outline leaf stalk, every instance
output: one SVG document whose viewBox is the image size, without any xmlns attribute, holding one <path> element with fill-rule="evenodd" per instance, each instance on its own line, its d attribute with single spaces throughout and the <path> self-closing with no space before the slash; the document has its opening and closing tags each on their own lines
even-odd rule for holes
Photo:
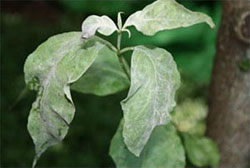
<svg viewBox="0 0 250 168">
<path fill-rule="evenodd" d="M 122 32 L 121 30 L 116 31 L 118 32 L 117 37 L 117 54 L 119 58 L 119 61 L 123 69 L 129 80 L 130 80 L 130 68 L 128 64 L 122 55 L 121 50 L 122 52 L 121 48 Z"/>
<path fill-rule="evenodd" d="M 120 55 L 124 53 L 129 51 L 133 51 L 134 49 L 134 47 L 127 47 L 120 50 Z"/>
</svg>

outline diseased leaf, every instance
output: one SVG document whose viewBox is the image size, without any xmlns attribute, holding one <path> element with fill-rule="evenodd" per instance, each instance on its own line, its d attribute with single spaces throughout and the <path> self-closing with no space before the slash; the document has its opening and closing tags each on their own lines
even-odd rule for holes
<svg viewBox="0 0 250 168">
<path fill-rule="evenodd" d="M 218 166 L 219 160 L 220 159 L 219 152 L 217 146 L 211 139 L 203 137 L 196 136 L 192 135 L 184 134 L 184 144 L 187 155 L 188 158 L 193 165 L 201 167 L 206 166 Z"/>
<path fill-rule="evenodd" d="M 142 152 L 140 156 L 141 157 L 137 157 L 129 151 L 124 143 L 122 135 L 122 131 L 124 122 L 122 120 L 118 129 L 111 142 L 110 151 L 110 155 L 118 168 L 129 168 L 133 167 L 148 168 L 155 168 L 159 167 L 166 168 L 185 168 L 185 153 L 180 139 L 176 131 L 174 126 L 170 123 L 165 126 L 159 126 L 155 128 L 148 142 Z"/>
<path fill-rule="evenodd" d="M 129 26 L 135 26 L 137 30 L 141 32 L 146 35 L 153 35 L 159 31 L 164 30 L 173 29 L 181 27 L 186 27 L 199 23 L 205 22 L 210 25 L 211 29 L 215 26 L 211 18 L 208 16 L 202 13 L 198 12 L 193 12 L 187 9 L 183 6 L 179 4 L 174 0 L 158 0 L 153 3 L 145 7 L 144 9 L 133 14 L 128 18 L 124 25 L 124 29 L 125 28 Z"/>
<path fill-rule="evenodd" d="M 100 42 L 94 37 L 84 42 L 81 39 L 81 32 L 71 32 L 54 36 L 50 38 L 42 44 L 31 54 L 30 54 L 25 63 L 24 69 L 25 75 L 25 80 L 30 89 L 37 90 L 38 92 L 36 101 L 33 103 L 28 120 L 28 129 L 35 145 L 36 152 L 36 156 L 33 163 L 33 168 L 41 154 L 49 147 L 63 140 L 68 131 L 69 125 L 74 117 L 75 109 L 71 96 L 69 85 L 81 77 L 94 61 L 98 54 L 104 50 L 106 50 L 106 46 Z"/>
<path fill-rule="evenodd" d="M 205 119 L 207 115 L 208 109 L 204 102 L 200 99 L 190 100 L 192 99 L 187 99 L 182 103 L 176 106 L 176 107 L 173 114 L 172 115 L 171 121 L 176 125 L 177 129 L 181 132 L 190 133 L 188 134 L 204 135 L 206 128 Z"/>
<path fill-rule="evenodd" d="M 95 61 L 87 71 L 78 81 L 73 84 L 71 88 L 76 91 L 78 91 L 84 93 L 89 93 L 94 94 L 100 96 L 104 96 L 112 94 L 120 91 L 127 88 L 129 85 L 129 81 L 126 75 L 122 69 L 119 62 L 118 57 L 115 52 L 109 49 L 110 48 L 106 48 L 102 50 L 102 51 L 97 57 Z"/>
<path fill-rule="evenodd" d="M 176 104 L 174 99 L 176 90 L 177 90 L 180 84 L 180 76 L 175 63 L 170 53 L 169 53 L 163 49 L 158 48 L 150 49 L 143 46 L 139 46 L 135 48 L 132 56 L 131 67 L 131 84 L 129 92 L 127 98 L 121 102 L 122 107 L 124 114 L 124 118 L 125 122 L 123 131 L 123 135 L 125 143 L 130 151 L 137 156 L 139 156 L 144 146 L 148 140 L 154 127 L 165 124 L 169 123 L 169 113 L 173 108 Z"/>
<path fill-rule="evenodd" d="M 97 31 L 102 34 L 108 36 L 110 35 L 117 30 L 117 27 L 113 21 L 108 17 L 104 15 L 105 16 L 101 16 L 91 15 L 84 20 L 82 24 L 82 38 L 88 38 L 94 35 L 95 35 L 96 31 Z"/>
</svg>

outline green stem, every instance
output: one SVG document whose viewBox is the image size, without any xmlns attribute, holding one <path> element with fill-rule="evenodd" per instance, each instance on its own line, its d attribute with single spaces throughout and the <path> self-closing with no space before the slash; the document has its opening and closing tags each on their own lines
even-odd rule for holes
<svg viewBox="0 0 250 168">
<path fill-rule="evenodd" d="M 120 31 L 118 31 L 117 42 L 117 48 L 118 52 L 120 52 L 121 46 L 122 32 Z"/>
<path fill-rule="evenodd" d="M 115 52 L 117 52 L 117 48 L 114 46 L 109 42 L 100 38 L 93 37 L 94 40 L 95 38 L 99 41 L 106 45 L 108 47 Z"/>
<path fill-rule="evenodd" d="M 121 50 L 122 52 L 121 47 L 122 31 L 118 31 L 117 42 L 117 54 L 119 57 L 119 61 L 121 65 L 129 80 L 130 80 L 130 69 L 126 61 L 122 55 L 121 54 Z"/>
<path fill-rule="evenodd" d="M 117 52 L 116 46 L 115 48 L 111 43 L 105 43 L 109 48 L 115 52 Z"/>
<path fill-rule="evenodd" d="M 134 47 L 127 47 L 125 48 L 120 50 L 120 54 L 122 54 L 128 51 L 130 51 L 134 50 Z"/>
<path fill-rule="evenodd" d="M 129 80 L 130 80 L 130 68 L 127 62 L 122 55 L 121 57 L 120 55 L 119 60 L 122 65 L 123 69 L 125 72 Z"/>
</svg>

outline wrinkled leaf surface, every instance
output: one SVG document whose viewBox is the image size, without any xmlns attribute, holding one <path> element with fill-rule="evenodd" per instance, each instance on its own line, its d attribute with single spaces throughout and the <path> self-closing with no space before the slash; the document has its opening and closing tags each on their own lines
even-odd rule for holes
<svg viewBox="0 0 250 168">
<path fill-rule="evenodd" d="M 144 9 L 133 14 L 128 18 L 124 25 L 124 27 L 133 26 L 135 26 L 137 30 L 141 32 L 146 35 L 153 35 L 158 32 L 162 30 L 174 29 L 177 28 L 182 27 L 186 27 L 199 23 L 205 22 L 211 26 L 212 28 L 215 26 L 211 18 L 203 13 L 190 11 L 180 4 L 178 3 L 174 0 L 158 0 L 153 3 L 145 7 Z"/>
<path fill-rule="evenodd" d="M 49 147 L 62 141 L 66 135 L 70 124 L 74 116 L 75 109 L 70 92 L 70 84 L 79 79 L 86 71 L 95 60 L 98 54 L 104 50 L 105 50 L 106 46 L 100 42 L 94 37 L 84 42 L 81 39 L 81 32 L 71 32 L 53 36 L 39 46 L 27 59 L 24 66 L 25 78 L 26 83 L 30 89 L 38 91 L 36 101 L 33 103 L 28 120 L 28 129 L 35 145 L 36 152 L 36 156 L 34 160 L 33 166 L 35 166 L 36 162 L 42 153 Z"/>
<path fill-rule="evenodd" d="M 160 48 L 155 48 L 151 49 L 143 46 L 135 47 L 132 57 L 131 64 L 131 84 L 129 92 L 127 98 L 121 102 L 122 107 L 124 114 L 124 124 L 123 135 L 125 143 L 130 151 L 137 156 L 139 156 L 144 146 L 148 140 L 154 128 L 158 125 L 163 125 L 169 123 L 169 112 L 172 110 L 176 103 L 175 100 L 175 93 L 178 88 L 180 84 L 180 76 L 176 66 L 175 62 L 172 57 L 172 55 L 165 50 Z"/>
</svg>

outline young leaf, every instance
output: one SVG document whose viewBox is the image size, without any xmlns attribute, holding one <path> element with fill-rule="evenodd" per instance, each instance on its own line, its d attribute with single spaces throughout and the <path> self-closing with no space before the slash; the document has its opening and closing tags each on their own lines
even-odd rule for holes
<svg viewBox="0 0 250 168">
<path fill-rule="evenodd" d="M 193 165 L 201 167 L 208 166 L 214 166 L 214 167 L 218 166 L 219 160 L 220 159 L 219 152 L 217 146 L 211 139 L 203 137 L 196 136 L 192 135 L 184 134 L 184 144 L 187 155 L 188 158 Z"/>
<path fill-rule="evenodd" d="M 67 133 L 70 124 L 73 118 L 75 112 L 75 108 L 71 97 L 69 85 L 81 77 L 94 61 L 97 56 L 106 46 L 98 41 L 96 38 L 87 39 L 84 43 L 81 39 L 81 32 L 71 32 L 54 36 L 50 38 L 42 44 L 31 54 L 30 54 L 25 63 L 24 69 L 25 75 L 25 80 L 30 89 L 37 90 L 38 92 L 36 101 L 33 103 L 28 120 L 28 129 L 35 145 L 36 152 L 36 156 L 33 163 L 33 168 L 41 154 L 49 147 L 63 140 Z"/>
<path fill-rule="evenodd" d="M 124 25 L 124 29 L 125 28 L 129 26 L 135 26 L 137 30 L 141 32 L 146 35 L 153 35 L 159 31 L 164 30 L 173 29 L 181 27 L 186 27 L 199 23 L 205 22 L 210 25 L 211 29 L 215 26 L 211 18 L 208 16 L 202 13 L 198 12 L 193 12 L 187 9 L 183 6 L 179 4 L 174 0 L 158 0 L 153 3 L 145 7 L 144 9 L 133 14 L 127 19 Z"/>
<path fill-rule="evenodd" d="M 82 24 L 82 38 L 86 39 L 87 38 L 91 37 L 91 36 L 95 35 L 96 31 L 97 31 L 102 34 L 108 36 L 110 35 L 117 30 L 117 27 L 113 21 L 108 17 L 104 15 L 105 16 L 101 16 L 91 15 L 84 20 Z"/>
<path fill-rule="evenodd" d="M 100 96 L 104 96 L 118 92 L 128 87 L 129 85 L 129 81 L 126 75 L 122 69 L 119 62 L 118 57 L 115 52 L 111 50 L 108 48 L 104 48 L 99 54 L 93 64 L 81 78 L 71 86 L 72 89 L 83 93 L 89 93 L 94 94 Z"/>
<path fill-rule="evenodd" d="M 144 168 L 156 167 L 173 168 L 184 168 L 185 164 L 185 155 L 183 147 L 180 139 L 174 127 L 171 123 L 165 126 L 159 126 L 155 128 L 147 144 L 142 152 L 140 157 L 137 157 L 129 151 L 124 143 L 122 135 L 123 121 L 122 120 L 118 129 L 111 142 L 110 151 L 110 155 L 118 168 L 122 167 L 123 168 L 137 167 Z"/>
<path fill-rule="evenodd" d="M 127 98 L 121 102 L 122 107 L 124 114 L 124 125 L 123 134 L 125 143 L 130 151 L 138 157 L 144 146 L 149 138 L 151 133 L 155 126 L 160 125 L 167 124 L 169 121 L 169 113 L 173 108 L 176 104 L 174 99 L 176 90 L 177 90 L 180 84 L 180 76 L 175 63 L 170 53 L 169 53 L 163 49 L 158 48 L 150 49 L 143 46 L 135 47 L 132 57 L 131 66 L 131 84 L 129 92 Z"/>
</svg>

